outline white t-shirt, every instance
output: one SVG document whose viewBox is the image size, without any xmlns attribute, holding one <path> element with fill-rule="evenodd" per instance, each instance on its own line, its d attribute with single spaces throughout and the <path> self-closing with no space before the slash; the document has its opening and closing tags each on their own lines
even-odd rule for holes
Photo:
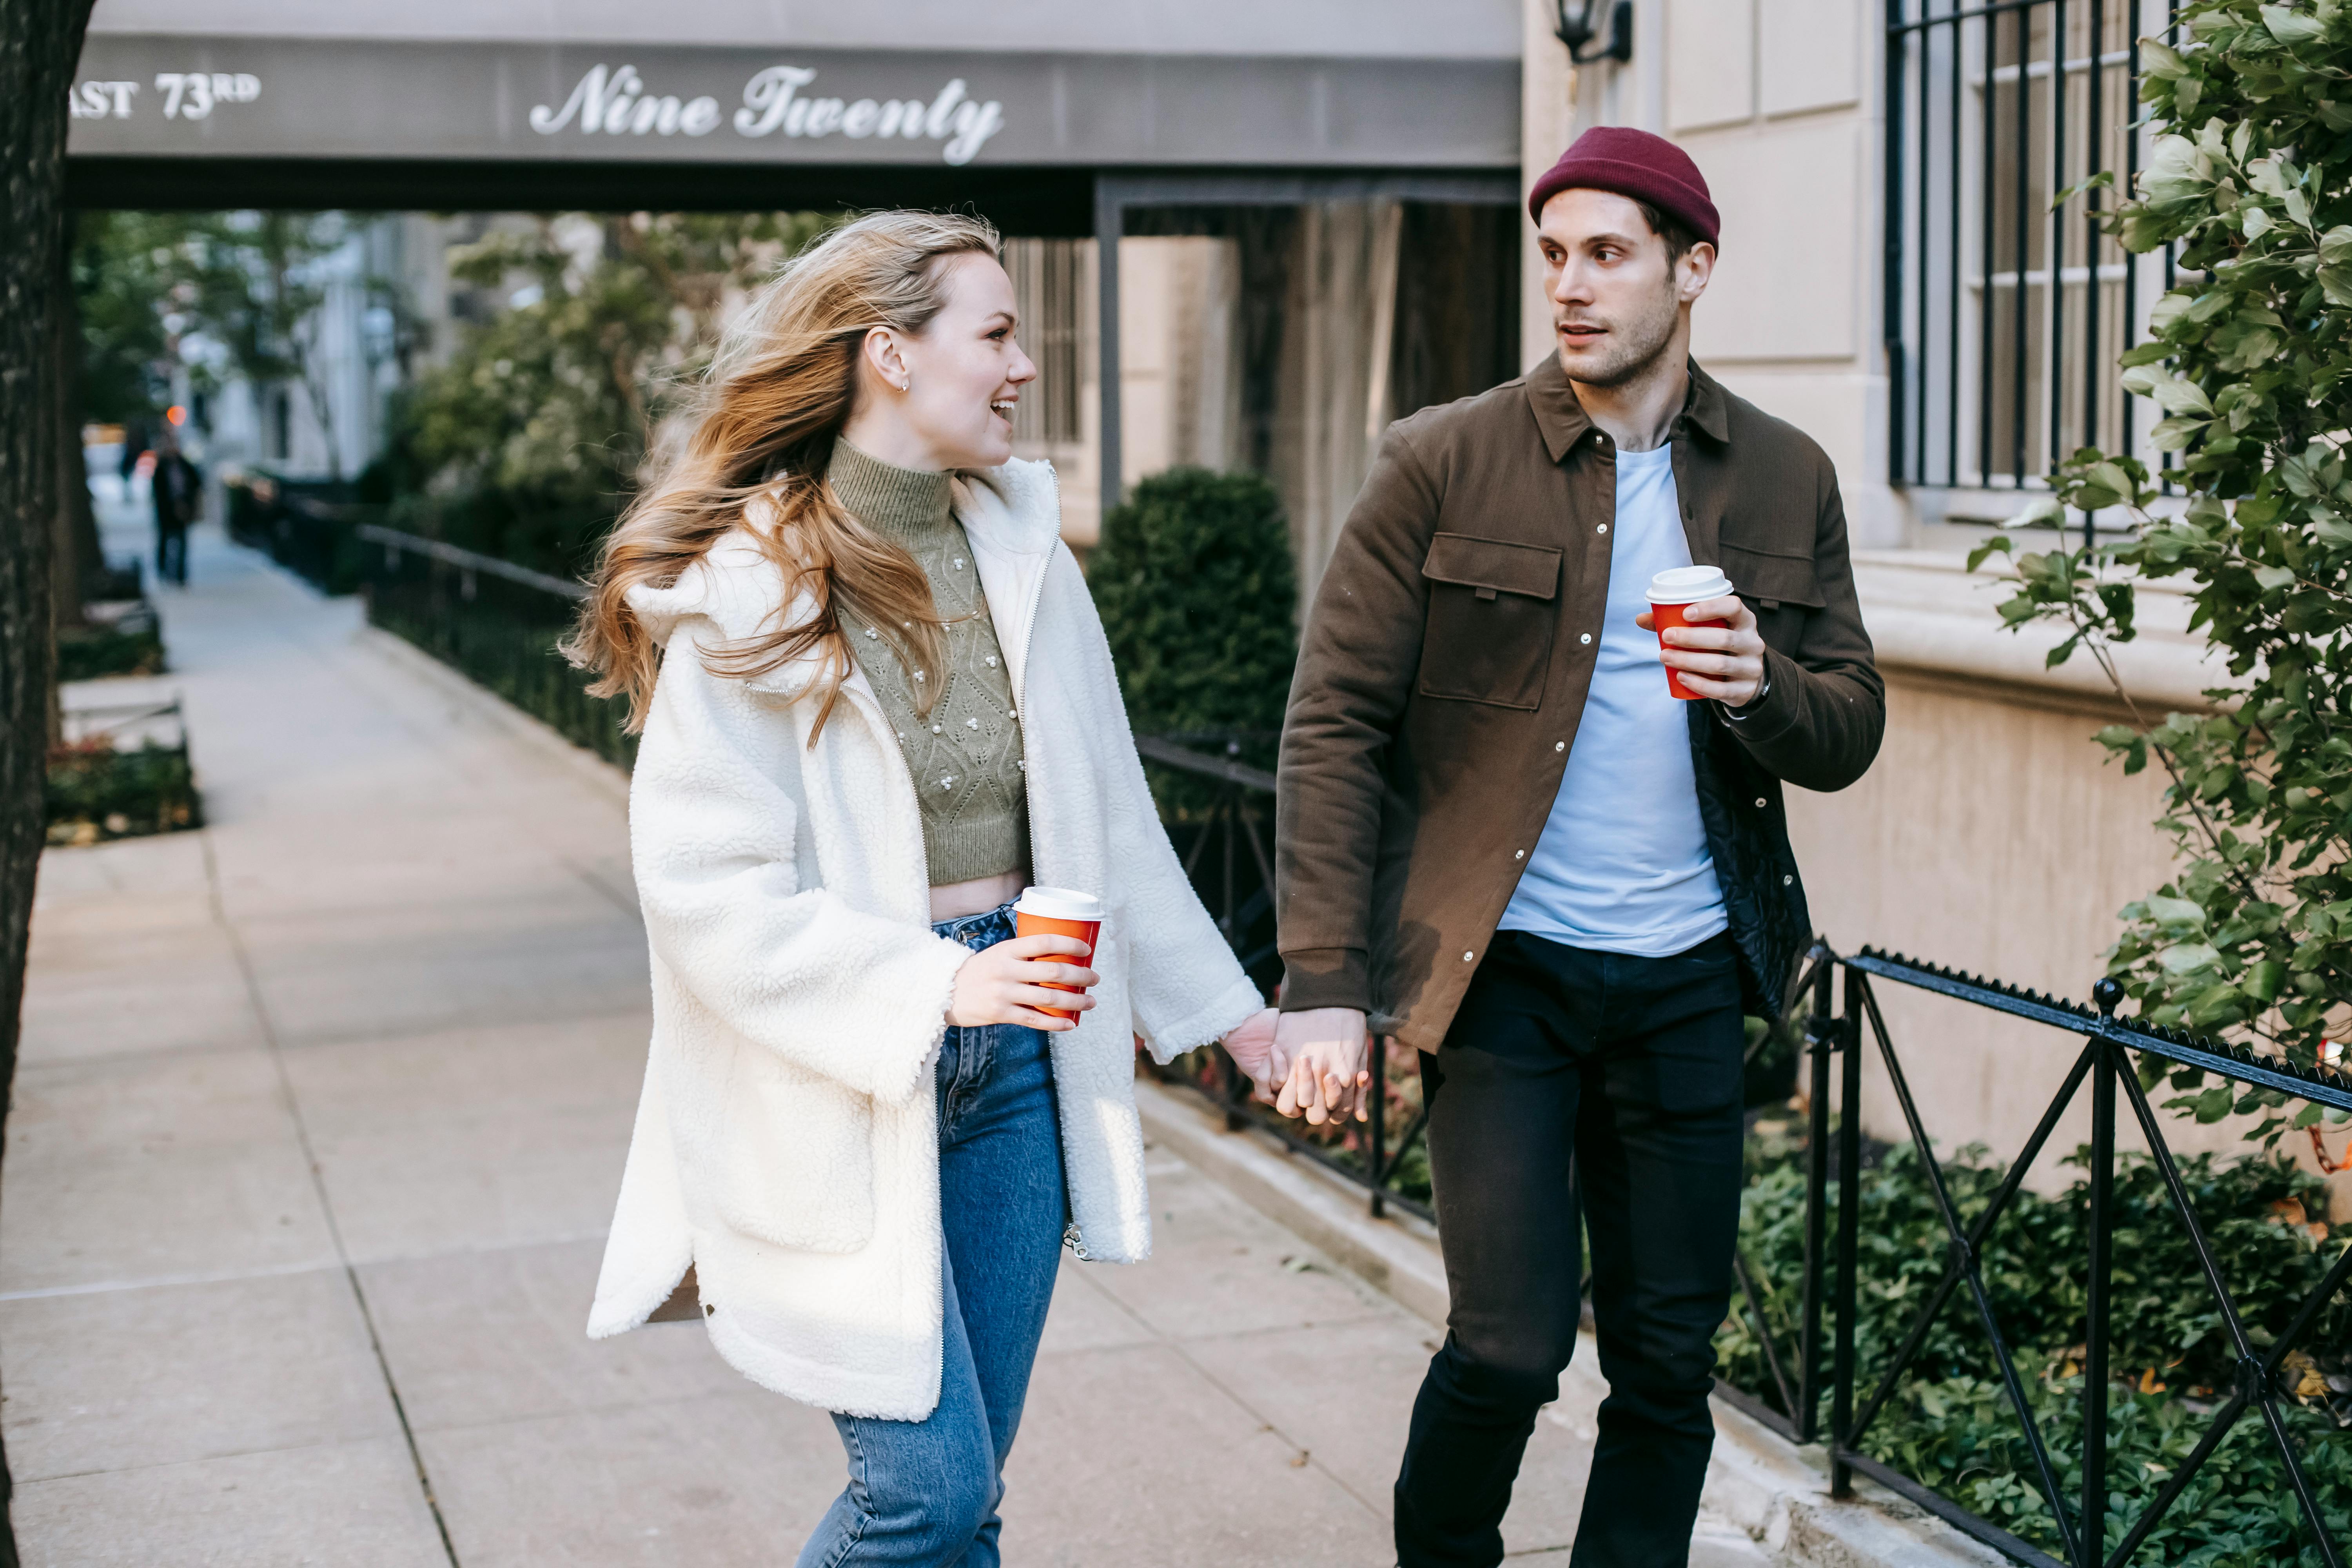
<svg viewBox="0 0 2352 1568">
<path fill-rule="evenodd" d="M 1699 812 L 1688 729 L 1689 704 L 1670 695 L 1655 635 L 1635 626 L 1651 577 L 1664 569 L 1692 564 L 1681 522 L 1669 444 L 1648 452 L 1618 451 L 1607 606 L 1589 695 L 1546 826 L 1499 925 L 1580 948 L 1644 956 L 1666 956 L 1687 950 L 1727 928 L 1723 900 Z"/>
</svg>

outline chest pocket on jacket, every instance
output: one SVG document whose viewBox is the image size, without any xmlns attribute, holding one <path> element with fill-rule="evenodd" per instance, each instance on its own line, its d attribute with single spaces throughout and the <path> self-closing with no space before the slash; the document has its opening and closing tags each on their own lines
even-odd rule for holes
<svg viewBox="0 0 2352 1568">
<path fill-rule="evenodd" d="M 1546 681 L 1556 627 L 1555 600 L 1562 561 L 1560 550 L 1444 532 L 1435 534 L 1421 571 L 1430 585 L 1418 689 L 1423 696 L 1524 710 L 1538 708 Z"/>
<path fill-rule="evenodd" d="M 1813 559 L 1809 555 L 1784 554 L 1750 549 L 1725 542 L 1721 547 L 1721 565 L 1738 595 L 1757 614 L 1759 634 L 1769 646 L 1785 654 L 1794 651 L 1808 614 L 1823 608 L 1827 601 L 1819 584 Z"/>
</svg>

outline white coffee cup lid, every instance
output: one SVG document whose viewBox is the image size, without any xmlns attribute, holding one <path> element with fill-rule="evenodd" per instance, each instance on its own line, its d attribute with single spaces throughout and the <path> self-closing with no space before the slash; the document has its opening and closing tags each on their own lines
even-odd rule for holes
<svg viewBox="0 0 2352 1568">
<path fill-rule="evenodd" d="M 1101 901 L 1093 895 L 1068 889 L 1032 886 L 1022 891 L 1015 904 L 1015 910 L 1041 918 L 1081 921 L 1099 921 L 1102 918 Z"/>
<path fill-rule="evenodd" d="M 1651 581 L 1646 596 L 1654 604 L 1686 604 L 1731 595 L 1735 590 L 1731 582 L 1717 567 L 1695 565 L 1669 569 L 1656 574 Z"/>
</svg>

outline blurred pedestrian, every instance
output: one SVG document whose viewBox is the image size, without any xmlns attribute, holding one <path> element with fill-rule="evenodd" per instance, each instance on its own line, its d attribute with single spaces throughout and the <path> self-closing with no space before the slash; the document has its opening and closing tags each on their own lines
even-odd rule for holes
<svg viewBox="0 0 2352 1568">
<path fill-rule="evenodd" d="M 156 436 L 151 483 L 157 537 L 156 568 L 158 579 L 186 586 L 186 530 L 201 514 L 203 480 L 199 468 L 181 453 L 175 436 L 167 429 Z"/>
<path fill-rule="evenodd" d="M 1189 885 L 1149 796 L 1093 601 L 1060 533 L 1059 489 L 1048 465 L 1012 459 L 1013 408 L 1037 370 L 1015 342 L 1014 297 L 992 228 L 974 218 L 883 212 L 845 226 L 803 254 L 749 309 L 710 372 L 706 401 L 675 461 L 612 533 L 573 649 L 643 727 L 629 808 L 636 879 L 653 959 L 651 1062 L 588 1329 L 601 1338 L 641 1326 L 693 1277 L 704 1325 L 720 1356 L 761 1385 L 832 1411 L 849 1460 L 848 1482 L 800 1553 L 800 1564 L 997 1565 L 1003 1479 L 1065 1245 L 1083 1260 L 1134 1262 L 1150 1253 L 1150 1212 L 1133 1079 L 1136 1043 L 1161 1060 L 1221 1039 L 1244 1061 L 1270 1047 L 1274 1018 Z M 1066 910 L 1098 906 L 1098 936 L 1016 935 L 1016 900 L 1045 896 L 1053 883 Z"/>
<path fill-rule="evenodd" d="M 1635 129 L 1589 131 L 1530 194 L 1557 351 L 1521 379 L 1395 425 L 1348 520 L 1307 624 L 1280 752 L 1278 941 L 1288 972 L 1272 1068 L 1290 1073 L 1276 1103 L 1318 1122 L 1358 1108 L 1366 1028 L 1420 1049 L 1427 1145 L 1450 1299 L 1448 1331 L 1417 1395 L 1393 1501 L 1400 1568 L 1492 1568 L 1525 1444 L 1577 1345 L 1584 1219 L 1601 1369 L 1609 1382 L 1570 1568 L 1675 1568 L 1685 1562 L 1712 1445 L 1712 1338 L 1727 1312 L 1742 1179 L 1744 1014 L 1774 1014 L 1811 930 L 1782 810 L 1782 784 L 1836 791 L 1861 777 L 1880 745 L 1885 694 L 1857 605 L 1835 471 L 1814 442 L 1714 383 L 1690 357 L 1692 316 L 1716 260 L 1719 219 L 1696 165 L 1670 142 Z"/>
</svg>

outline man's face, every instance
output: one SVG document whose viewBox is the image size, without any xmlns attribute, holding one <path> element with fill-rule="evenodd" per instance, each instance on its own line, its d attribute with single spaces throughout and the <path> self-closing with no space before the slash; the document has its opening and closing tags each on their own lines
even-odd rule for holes
<svg viewBox="0 0 2352 1568">
<path fill-rule="evenodd" d="M 1572 382 L 1604 387 L 1624 384 L 1646 371 L 1682 339 L 1688 308 L 1705 290 L 1714 258 L 1714 247 L 1702 242 L 1671 263 L 1664 244 L 1633 200 L 1611 192 L 1572 187 L 1554 195 L 1543 207 L 1537 230 L 1559 359 Z"/>
</svg>

